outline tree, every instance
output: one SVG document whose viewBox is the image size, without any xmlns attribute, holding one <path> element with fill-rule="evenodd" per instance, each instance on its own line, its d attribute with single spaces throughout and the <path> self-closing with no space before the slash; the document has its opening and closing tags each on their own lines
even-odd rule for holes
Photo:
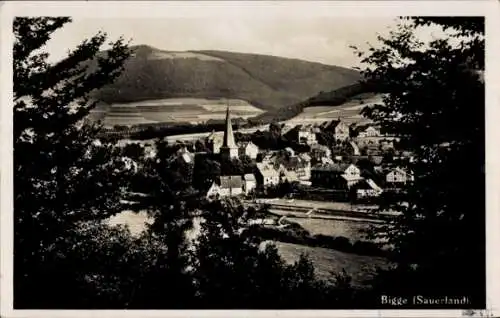
<svg viewBox="0 0 500 318">
<path fill-rule="evenodd" d="M 338 302 L 332 302 L 330 295 L 335 294 L 336 286 L 327 286 L 315 278 L 313 264 L 303 254 L 295 264 L 285 264 L 274 245 L 264 243 L 257 233 L 258 226 L 247 226 L 248 218 L 255 215 L 255 211 L 244 208 L 237 200 L 229 199 L 228 200 L 211 202 L 204 205 L 205 217 L 199 237 L 195 246 L 195 261 L 193 274 L 198 291 L 198 307 L 216 309 L 238 308 L 272 309 L 316 307 L 330 308 L 340 306 Z M 352 291 L 344 284 L 342 288 L 348 296 Z"/>
<path fill-rule="evenodd" d="M 98 52 L 106 40 L 106 34 L 100 33 L 83 42 L 65 58 L 54 64 L 47 63 L 48 54 L 42 50 L 52 33 L 72 20 L 66 17 L 44 18 L 15 18 L 13 25 L 15 40 L 13 51 L 14 131 L 14 267 L 14 304 L 16 308 L 44 307 L 64 303 L 69 306 L 77 304 L 84 298 L 85 290 L 81 285 L 83 273 L 71 270 L 71 266 L 79 267 L 65 256 L 70 248 L 66 242 L 82 224 L 102 220 L 122 210 L 120 201 L 125 191 L 128 172 L 125 164 L 119 156 L 120 151 L 108 143 L 101 142 L 96 138 L 99 127 L 86 122 L 86 117 L 96 104 L 89 101 L 89 93 L 112 81 L 118 76 L 129 53 L 127 46 L 122 39 L 110 44 L 110 49 L 105 52 Z"/>
<path fill-rule="evenodd" d="M 484 85 L 481 77 L 484 70 L 484 18 L 456 17 L 450 18 L 404 18 L 396 29 L 387 38 L 379 37 L 380 47 L 372 47 L 368 54 L 359 52 L 367 66 L 362 71 L 367 83 L 371 83 L 379 93 L 384 93 L 383 104 L 363 110 L 364 115 L 379 123 L 386 132 L 402 137 L 400 143 L 415 154 L 413 163 L 407 163 L 407 168 L 415 173 L 415 182 L 410 186 L 406 187 L 403 198 L 389 202 L 381 202 L 383 208 L 391 208 L 402 213 L 395 221 L 374 234 L 387 238 L 394 247 L 398 268 L 386 276 L 381 276 L 385 289 L 401 293 L 450 294 L 470 295 L 476 304 L 484 304 L 485 264 L 485 240 L 484 117 Z M 416 30 L 431 25 L 446 31 L 444 36 L 425 43 L 416 37 Z M 468 273 L 458 279 L 455 273 Z"/>
</svg>

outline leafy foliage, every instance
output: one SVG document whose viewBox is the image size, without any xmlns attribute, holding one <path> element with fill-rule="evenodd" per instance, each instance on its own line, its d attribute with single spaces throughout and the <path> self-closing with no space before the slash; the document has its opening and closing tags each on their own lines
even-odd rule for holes
<svg viewBox="0 0 500 318">
<path fill-rule="evenodd" d="M 363 71 L 366 81 L 385 94 L 383 104 L 364 110 L 364 114 L 378 123 L 387 131 L 402 137 L 402 144 L 416 155 L 414 162 L 406 164 L 406 168 L 414 172 L 416 178 L 414 183 L 406 188 L 403 196 L 396 200 L 381 202 L 383 210 L 389 208 L 402 212 L 395 222 L 374 234 L 388 239 L 394 246 L 399 266 L 395 271 L 380 276 L 380 289 L 410 293 L 471 295 L 476 304 L 484 303 L 485 244 L 484 229 L 485 222 L 484 137 L 484 85 L 480 76 L 484 68 L 484 18 L 457 17 L 453 18 L 405 18 L 387 38 L 379 37 L 380 47 L 371 49 L 368 54 L 360 53 L 367 65 Z M 436 26 L 448 31 L 443 38 L 436 38 L 425 44 L 416 38 L 415 30 L 426 25 Z M 468 273 L 458 280 L 455 273 Z"/>
<path fill-rule="evenodd" d="M 83 119 L 95 105 L 87 100 L 88 93 L 115 79 L 129 53 L 122 39 L 113 43 L 105 55 L 97 57 L 97 70 L 91 71 L 82 63 L 95 58 L 100 47 L 105 43 L 106 35 L 101 33 L 82 43 L 64 59 L 54 64 L 47 63 L 48 54 L 43 51 L 43 47 L 54 31 L 69 22 L 70 18 L 45 18 L 15 18 L 14 23 L 14 152 L 14 191 L 15 235 L 14 239 L 15 257 L 15 306 L 20 307 L 37 302 L 50 306 L 56 300 L 71 303 L 64 291 L 78 281 L 65 265 L 51 260 L 66 249 L 65 240 L 82 222 L 105 219 L 121 210 L 120 201 L 130 170 L 118 155 L 119 151 L 109 144 L 99 142 L 95 137 L 99 127 L 87 125 Z M 51 273 L 61 275 L 59 279 L 50 284 L 46 281 Z M 46 285 L 53 287 L 53 292 L 47 292 Z"/>
</svg>

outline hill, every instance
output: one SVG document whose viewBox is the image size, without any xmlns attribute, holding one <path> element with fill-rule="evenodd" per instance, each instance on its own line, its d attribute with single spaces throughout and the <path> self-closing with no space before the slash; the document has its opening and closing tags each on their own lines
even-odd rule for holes
<svg viewBox="0 0 500 318">
<path fill-rule="evenodd" d="M 306 99 L 300 102 L 285 106 L 281 108 L 271 110 L 256 117 L 251 119 L 251 122 L 255 124 L 266 124 L 271 122 L 284 121 L 295 117 L 302 113 L 305 108 L 311 107 L 328 106 L 328 107 L 345 105 L 346 103 L 354 100 L 355 99 L 361 101 L 366 96 L 371 96 L 370 92 L 373 90 L 365 84 L 357 83 L 356 83 L 327 91 L 321 91 L 313 96 Z"/>
<path fill-rule="evenodd" d="M 360 77 L 358 72 L 350 69 L 293 59 L 264 55 L 239 53 L 220 51 L 197 51 L 175 52 L 161 50 L 148 46 L 143 45 L 132 47 L 133 53 L 131 57 L 126 63 L 122 75 L 112 84 L 96 92 L 93 96 L 107 103 L 123 103 L 166 98 L 186 97 L 205 98 L 216 98 L 226 97 L 244 100 L 264 110 L 274 110 L 300 102 L 322 91 L 336 89 L 350 85 L 358 81 Z"/>
</svg>

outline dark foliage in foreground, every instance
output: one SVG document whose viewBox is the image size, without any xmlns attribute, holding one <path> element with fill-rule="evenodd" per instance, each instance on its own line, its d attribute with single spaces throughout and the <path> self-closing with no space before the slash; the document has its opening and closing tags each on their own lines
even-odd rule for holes
<svg viewBox="0 0 500 318">
<path fill-rule="evenodd" d="M 415 155 L 414 162 L 405 164 L 415 175 L 415 182 L 404 190 L 404 195 L 380 202 L 382 209 L 390 208 L 403 213 L 394 222 L 374 233 L 374 236 L 386 238 L 395 246 L 395 259 L 399 265 L 395 271 L 383 273 L 378 278 L 377 291 L 393 293 L 444 295 L 468 295 L 476 307 L 484 306 L 485 296 L 485 213 L 484 138 L 485 94 L 482 76 L 484 69 L 484 19 L 464 17 L 448 18 L 437 17 L 431 18 L 403 19 L 398 29 L 393 31 L 387 38 L 379 37 L 381 48 L 372 48 L 368 54 L 360 53 L 367 65 L 363 71 L 366 81 L 385 94 L 384 104 L 363 110 L 364 114 L 378 123 L 388 132 L 402 136 L 402 143 Z M 414 32 L 419 26 L 432 24 L 449 32 L 446 38 L 432 40 L 427 48 L 415 37 Z M 457 40 L 458 44 L 453 45 L 450 39 Z"/>
<path fill-rule="evenodd" d="M 391 271 L 381 272 L 375 282 L 375 290 L 353 290 L 346 275 L 336 273 L 329 283 L 316 280 L 312 264 L 304 257 L 294 264 L 285 264 L 273 246 L 265 246 L 254 227 L 246 225 L 255 213 L 233 200 L 210 202 L 203 201 L 189 181 L 193 176 L 188 167 L 176 159 L 172 147 L 158 142 L 156 158 L 146 158 L 138 148 L 121 149 L 97 139 L 99 128 L 86 124 L 83 119 L 95 105 L 87 101 L 86 95 L 117 77 L 129 52 L 122 40 L 115 42 L 91 72 L 83 67 L 85 61 L 93 60 L 107 37 L 101 33 L 83 43 L 65 59 L 55 64 L 46 63 L 47 54 L 40 50 L 54 31 L 69 22 L 69 18 L 17 18 L 14 22 L 14 198 L 14 308 L 25 308 L 358 308 L 379 307 L 378 292 L 470 295 L 477 307 L 484 299 L 484 117 L 484 90 L 476 71 L 484 68 L 484 43 L 479 35 L 463 40 L 462 47 L 454 48 L 445 41 L 435 40 L 425 54 L 416 50 L 412 33 L 415 26 L 403 27 L 382 41 L 385 46 L 373 52 L 364 60 L 375 67 L 364 70 L 368 81 L 387 94 L 385 107 L 366 111 L 366 115 L 377 121 L 387 129 L 406 136 L 417 157 L 412 169 L 417 177 L 414 187 L 406 189 L 407 196 L 395 202 L 382 202 L 404 214 L 381 233 L 395 246 L 397 267 Z M 146 210 L 153 222 L 141 236 L 133 237 L 128 230 L 108 226 L 105 221 L 127 207 L 124 201 L 131 189 L 138 190 L 148 193 Z M 477 35 L 477 25 L 464 18 L 461 29 Z M 403 58 L 413 59 L 416 63 L 397 67 Z M 393 120 L 394 111 L 400 112 L 405 120 Z M 453 27 L 458 20 L 439 22 Z M 461 279 L 450 269 L 460 270 Z M 194 235 L 199 220 L 199 235 Z M 472 112 L 469 105 L 478 105 Z"/>
</svg>

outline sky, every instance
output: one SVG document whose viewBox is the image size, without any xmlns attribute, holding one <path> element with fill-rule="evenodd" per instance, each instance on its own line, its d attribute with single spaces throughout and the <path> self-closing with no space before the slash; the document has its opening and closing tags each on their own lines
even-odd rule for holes
<svg viewBox="0 0 500 318">
<path fill-rule="evenodd" d="M 200 50 L 224 50 L 236 52 L 264 54 L 293 58 L 333 65 L 348 67 L 359 66 L 359 60 L 349 46 L 354 45 L 367 48 L 367 42 L 376 43 L 377 34 L 386 34 L 390 28 L 396 24 L 396 17 L 295 17 L 278 16 L 274 17 L 242 16 L 234 17 L 221 15 L 213 17 L 196 17 L 140 18 L 127 19 L 121 18 L 74 18 L 73 21 L 54 33 L 46 48 L 51 55 L 50 60 L 56 61 L 65 56 L 68 51 L 74 48 L 85 39 L 101 31 L 107 32 L 110 40 L 115 40 L 121 36 L 131 41 L 131 45 L 145 44 L 161 49 L 171 51 Z"/>
</svg>

